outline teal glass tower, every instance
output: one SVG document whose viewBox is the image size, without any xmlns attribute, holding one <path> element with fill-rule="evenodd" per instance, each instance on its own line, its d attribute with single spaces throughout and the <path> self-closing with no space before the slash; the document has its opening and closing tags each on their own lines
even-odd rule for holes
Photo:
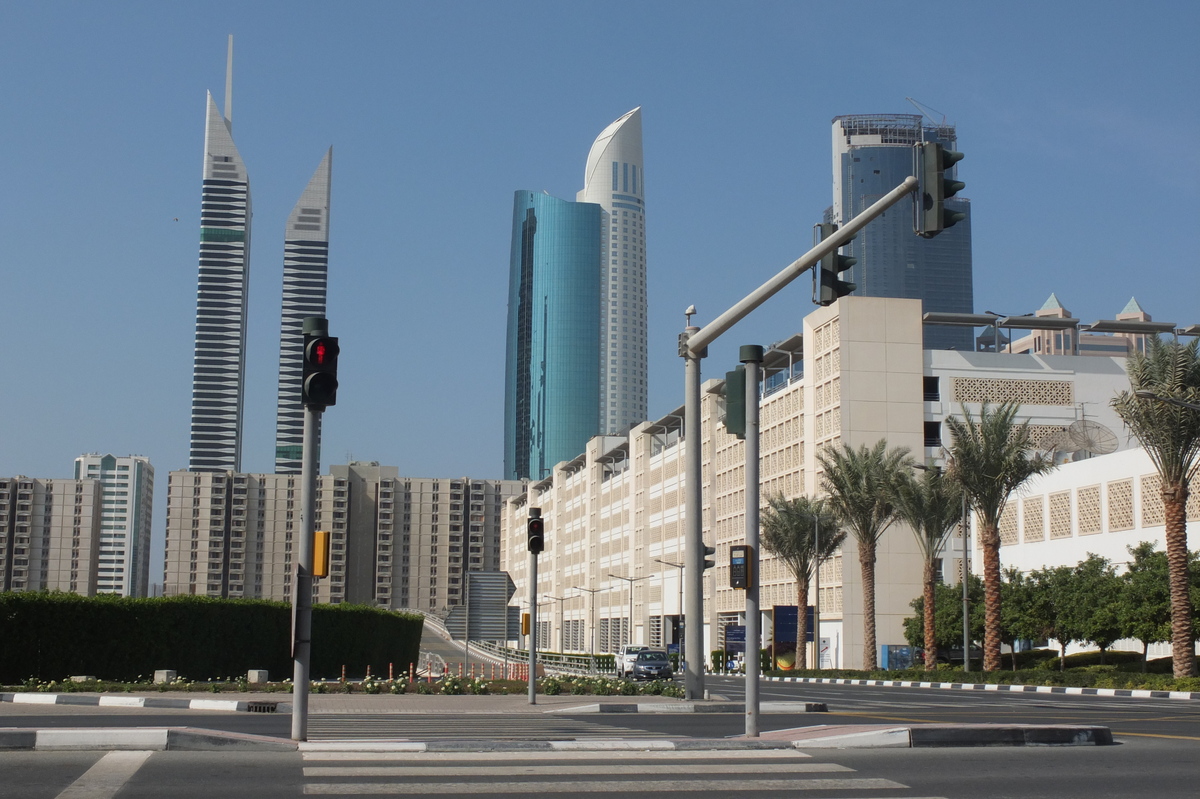
<svg viewBox="0 0 1200 799">
<path fill-rule="evenodd" d="M 543 193 L 522 190 L 515 193 L 509 282 L 506 357 L 504 478 L 538 480 L 548 476 L 556 463 L 578 456 L 599 432 L 601 355 L 601 264 L 603 208 L 595 203 L 565 201 Z"/>
</svg>

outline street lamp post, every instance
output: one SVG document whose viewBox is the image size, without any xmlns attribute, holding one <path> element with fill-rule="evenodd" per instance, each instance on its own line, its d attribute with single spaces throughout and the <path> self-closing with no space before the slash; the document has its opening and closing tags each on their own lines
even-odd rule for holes
<svg viewBox="0 0 1200 799">
<path fill-rule="evenodd" d="M 678 647 L 678 656 L 679 664 L 683 663 L 684 648 L 683 647 L 683 639 L 685 632 L 683 604 L 684 564 L 675 563 L 654 557 L 654 561 L 663 565 L 671 566 L 680 570 L 678 580 L 678 622 L 677 626 L 678 638 L 675 642 Z"/>
<path fill-rule="evenodd" d="M 564 628 L 565 624 L 564 617 L 564 607 L 563 603 L 566 598 L 549 595 L 544 595 L 543 599 L 556 600 L 559 604 L 559 634 L 560 644 L 559 649 L 560 655 L 565 655 L 565 641 Z"/>
<path fill-rule="evenodd" d="M 639 577 L 624 577 L 609 573 L 609 577 L 625 581 L 629 583 L 629 617 L 628 631 L 625 643 L 632 644 L 634 626 L 633 615 L 633 583 L 641 580 L 648 579 L 648 575 Z"/>
<path fill-rule="evenodd" d="M 592 589 L 579 586 L 572 586 L 573 589 L 586 592 L 591 595 L 590 600 L 589 627 L 589 655 L 592 671 L 595 672 L 595 594 L 602 589 Z"/>
<path fill-rule="evenodd" d="M 1162 395 L 1154 391 L 1148 390 L 1138 390 L 1133 392 L 1135 396 L 1141 399 L 1155 400 L 1179 407 L 1189 409 L 1195 411 L 1200 411 L 1200 404 L 1185 401 Z"/>
</svg>

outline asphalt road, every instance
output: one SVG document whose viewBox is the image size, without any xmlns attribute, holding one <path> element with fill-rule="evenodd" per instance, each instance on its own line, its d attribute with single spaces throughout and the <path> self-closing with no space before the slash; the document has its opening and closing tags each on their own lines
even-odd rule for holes
<svg viewBox="0 0 1200 799">
<path fill-rule="evenodd" d="M 401 754 L 390 756 L 376 753 L 116 752 L 0 752 L 0 799 L 64 799 L 76 797 L 130 799 L 241 799 L 279 799 L 306 796 L 484 796 L 611 797 L 678 796 L 682 799 L 754 799 L 784 795 L 870 799 L 914 799 L 925 796 L 952 799 L 1056 799 L 1084 796 L 1094 799 L 1127 799 L 1131 796 L 1152 796 L 1156 799 L 1191 799 L 1196 796 L 1195 746 L 1190 742 L 1155 739 L 1136 739 L 1111 747 L 863 750 L 815 750 L 811 757 L 797 752 L 697 752 Z"/>
</svg>

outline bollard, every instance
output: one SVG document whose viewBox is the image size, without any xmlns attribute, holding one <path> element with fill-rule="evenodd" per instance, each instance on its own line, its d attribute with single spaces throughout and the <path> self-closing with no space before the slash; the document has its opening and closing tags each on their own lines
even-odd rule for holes
<svg viewBox="0 0 1200 799">
<path fill-rule="evenodd" d="M 410 662 L 409 667 L 409 682 L 413 682 L 414 676 L 414 672 L 415 664 Z"/>
<path fill-rule="evenodd" d="M 388 680 L 390 681 L 394 680 L 394 676 L 393 663 L 389 661 L 388 668 Z"/>
<path fill-rule="evenodd" d="M 346 680 L 346 666 L 343 664 L 341 668 L 341 681 L 343 684 Z"/>
</svg>

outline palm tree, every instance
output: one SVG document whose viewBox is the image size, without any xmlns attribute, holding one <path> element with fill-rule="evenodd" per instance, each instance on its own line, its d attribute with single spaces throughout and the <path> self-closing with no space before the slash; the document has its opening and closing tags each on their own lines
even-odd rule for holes
<svg viewBox="0 0 1200 799">
<path fill-rule="evenodd" d="M 1009 496 L 1030 478 L 1053 468 L 1053 464 L 1041 456 L 1030 453 L 1031 441 L 1027 421 L 1019 424 L 1014 420 L 1021 405 L 1012 401 L 996 406 L 983 403 L 977 419 L 964 407 L 963 418 L 947 417 L 946 422 L 952 436 L 950 477 L 960 485 L 976 515 L 980 530 L 979 538 L 982 551 L 985 611 L 984 657 L 983 670 L 988 671 L 1001 669 L 1000 649 L 1002 634 L 1000 548 L 999 523 Z"/>
<path fill-rule="evenodd" d="M 896 517 L 894 500 L 897 477 L 907 466 L 908 448 L 888 449 L 886 440 L 881 439 L 873 447 L 861 446 L 857 449 L 844 444 L 817 454 L 817 458 L 824 470 L 822 484 L 834 515 L 857 541 L 864 596 L 864 669 L 871 671 L 877 669 L 875 609 L 875 573 L 876 551 L 879 538 Z"/>
<path fill-rule="evenodd" d="M 790 500 L 779 494 L 768 499 L 768 506 L 761 519 L 762 547 L 788 565 L 797 583 L 797 646 L 795 668 L 802 670 L 806 668 L 807 609 L 810 583 L 820 563 L 834 554 L 845 540 L 845 533 L 838 529 L 837 522 L 821 500 L 802 496 Z M 818 650 L 818 668 L 820 659 Z"/>
<path fill-rule="evenodd" d="M 930 671 L 936 668 L 937 656 L 935 617 L 935 589 L 937 581 L 937 564 L 950 532 L 961 518 L 963 505 L 961 487 L 944 476 L 940 470 L 922 466 L 924 471 L 920 480 L 908 473 L 901 473 L 897 482 L 895 499 L 898 517 L 910 525 L 924 559 L 923 590 L 924 601 L 923 608 L 925 668 Z"/>
<path fill-rule="evenodd" d="M 1165 539 L 1171 602 L 1171 634 L 1174 674 L 1176 678 L 1197 675 L 1188 584 L 1188 563 L 1186 509 L 1190 483 L 1200 465 L 1200 412 L 1171 402 L 1195 403 L 1200 400 L 1200 361 L 1197 338 L 1186 344 L 1151 338 L 1146 352 L 1131 355 L 1126 366 L 1132 390 L 1118 394 L 1111 404 L 1145 449 L 1159 473 L 1165 521 Z"/>
</svg>

